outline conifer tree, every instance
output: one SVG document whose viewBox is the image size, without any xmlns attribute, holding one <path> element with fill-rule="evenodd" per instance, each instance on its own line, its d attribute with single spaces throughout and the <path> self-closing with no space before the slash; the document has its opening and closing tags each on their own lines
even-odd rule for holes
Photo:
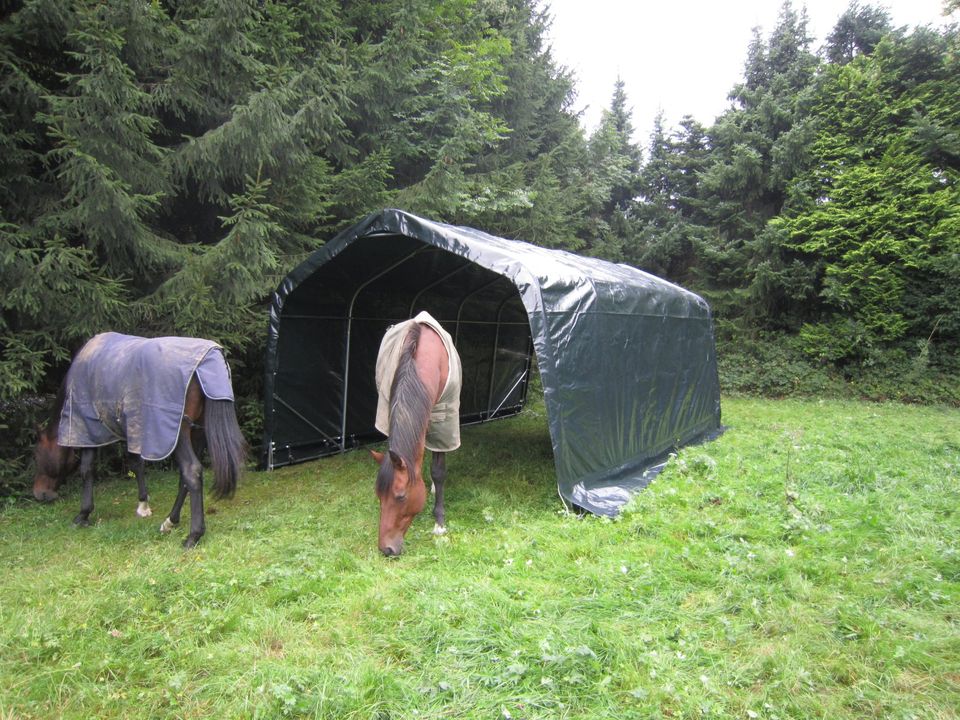
<svg viewBox="0 0 960 720">
<path fill-rule="evenodd" d="M 854 0 L 836 22 L 832 31 L 828 36 L 824 52 L 828 62 L 837 65 L 845 64 L 851 61 L 857 56 L 863 54 L 869 55 L 883 38 L 892 31 L 889 13 L 882 9 L 869 6 L 862 6 Z"/>
<path fill-rule="evenodd" d="M 639 175 L 638 198 L 632 203 L 630 214 L 635 226 L 635 236 L 627 249 L 626 260 L 643 269 L 676 282 L 685 283 L 691 279 L 692 268 L 695 263 L 695 249 L 703 243 L 708 229 L 701 224 L 704 219 L 697 196 L 700 175 L 708 158 L 705 129 L 691 116 L 684 117 L 676 130 L 668 136 L 661 111 L 655 118 L 646 162 Z"/>
<path fill-rule="evenodd" d="M 748 53 L 743 82 L 730 95 L 736 106 L 723 114 L 709 131 L 710 161 L 702 176 L 700 200 L 714 231 L 698 249 L 698 272 L 718 314 L 727 317 L 746 317 L 759 324 L 777 324 L 783 307 L 790 302 L 779 283 L 770 279 L 790 270 L 777 245 L 764 231 L 767 222 L 782 210 L 789 182 L 810 164 L 808 150 L 816 130 L 810 115 L 810 98 L 819 62 L 811 51 L 805 11 L 798 14 L 788 0 L 782 6 L 778 23 L 765 44 L 756 32 Z"/>
<path fill-rule="evenodd" d="M 816 111 L 822 126 L 812 150 L 816 161 L 809 173 L 796 179 L 787 212 L 775 224 L 785 242 L 816 273 L 805 303 L 801 335 L 805 350 L 816 357 L 842 364 L 872 361 L 880 350 L 898 346 L 915 355 L 921 347 L 925 357 L 948 363 L 960 340 L 960 193 L 960 111 L 955 100 L 960 92 L 957 29 L 940 33 L 920 28 L 908 36 L 890 32 L 870 55 L 861 55 L 842 65 L 832 66 L 818 94 Z M 943 346 L 939 355 L 929 353 L 931 344 Z"/>
<path fill-rule="evenodd" d="M 547 17 L 536 1 L 408 0 L 338 4 L 323 0 L 189 0 L 165 2 L 23 0 L 10 5 L 0 22 L 0 143 L 5 152 L 0 178 L 0 309 L 0 400 L 55 385 L 72 350 L 93 332 L 108 329 L 148 334 L 190 333 L 218 339 L 237 356 L 254 357 L 263 337 L 265 302 L 284 274 L 324 240 L 371 210 L 394 205 L 444 220 L 481 223 L 488 229 L 514 235 L 527 228 L 545 243 L 566 243 L 580 231 L 581 183 L 583 136 L 569 109 L 573 82 L 554 63 L 543 43 Z M 563 222 L 550 222 L 533 198 L 556 210 Z M 255 385 L 253 366 L 236 379 Z"/>
<path fill-rule="evenodd" d="M 99 91 L 90 77 L 102 79 L 116 68 L 116 50 L 92 17 L 85 25 L 56 3 L 40 3 L 10 14 L 0 26 L 0 52 L 4 57 L 0 73 L 0 141 L 4 156 L 0 183 L 0 402 L 11 401 L 41 385 L 51 364 L 63 364 L 78 341 L 127 313 L 125 284 L 104 266 L 111 260 L 116 264 L 127 251 L 96 223 L 100 214 L 115 212 L 135 226 L 118 230 L 142 241 L 144 230 L 137 214 L 151 204 L 150 169 L 128 166 L 115 173 L 103 164 L 107 158 L 126 158 L 125 141 L 134 146 L 144 140 L 135 108 L 141 98 L 121 95 L 130 86 L 121 79 L 121 91 L 113 97 Z M 115 122 L 116 137 L 93 132 L 79 103 L 86 101 L 93 112 L 97 102 L 128 104 L 133 112 Z M 51 104 L 50 87 L 79 87 L 86 81 L 87 94 L 66 110 L 59 124 L 50 127 L 44 122 Z M 64 52 L 68 36 L 86 42 L 75 61 Z M 71 189 L 58 176 L 58 160 L 63 159 L 65 175 L 88 183 Z M 141 247 L 145 264 L 161 258 L 151 247 Z M 76 234 L 90 232 L 91 245 L 75 241 Z M 55 147 L 47 133 L 63 143 Z"/>
<path fill-rule="evenodd" d="M 584 237 L 586 252 L 611 261 L 623 261 L 626 247 L 630 244 L 633 231 L 628 211 L 637 193 L 642 152 L 632 139 L 633 127 L 623 80 L 618 78 L 615 83 L 610 107 L 603 112 L 598 126 L 588 140 L 591 174 L 588 179 L 593 200 Z"/>
<path fill-rule="evenodd" d="M 4 272 L 11 276 L 4 289 L 0 373 L 0 396 L 8 397 L 58 379 L 51 369 L 94 332 L 107 329 L 154 334 L 193 331 L 240 350 L 263 331 L 253 310 L 275 287 L 283 268 L 317 245 L 316 231 L 341 192 L 329 159 L 346 155 L 344 123 L 346 68 L 340 21 L 325 2 L 283 3 L 196 1 L 177 3 L 82 2 L 66 4 L 29 0 L 18 4 L 0 23 L 4 63 L 0 81 L 2 136 L 15 162 L 4 168 Z"/>
</svg>

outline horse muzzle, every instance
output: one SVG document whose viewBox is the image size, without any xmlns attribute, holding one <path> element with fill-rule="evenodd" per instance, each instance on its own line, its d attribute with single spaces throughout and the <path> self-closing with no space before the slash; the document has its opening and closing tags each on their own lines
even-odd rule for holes
<svg viewBox="0 0 960 720">
<path fill-rule="evenodd" d="M 54 491 L 42 490 L 44 491 L 34 491 L 34 496 L 37 501 L 45 503 L 53 502 L 59 498 L 59 494 Z"/>
<path fill-rule="evenodd" d="M 401 540 L 390 543 L 385 543 L 379 547 L 380 550 L 385 557 L 398 557 L 403 552 L 403 540 Z"/>
<path fill-rule="evenodd" d="M 57 484 L 55 480 L 45 475 L 37 475 L 34 480 L 33 489 L 33 495 L 37 501 L 46 503 L 55 501 L 59 496 L 55 488 Z"/>
</svg>

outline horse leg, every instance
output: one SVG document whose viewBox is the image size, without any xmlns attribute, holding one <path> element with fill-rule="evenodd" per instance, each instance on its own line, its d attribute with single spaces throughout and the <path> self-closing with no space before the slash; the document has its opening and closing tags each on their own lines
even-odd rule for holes
<svg viewBox="0 0 960 720">
<path fill-rule="evenodd" d="M 81 461 L 80 464 L 80 473 L 82 484 L 81 506 L 79 514 L 74 519 L 74 524 L 78 526 L 89 526 L 89 516 L 94 509 L 93 490 L 95 449 L 91 448 L 83 448 L 80 452 Z"/>
<path fill-rule="evenodd" d="M 191 445 L 196 456 L 200 460 L 202 465 L 204 453 L 207 447 L 206 434 L 202 428 L 196 427 L 191 430 Z"/>
<path fill-rule="evenodd" d="M 188 493 L 190 498 L 190 532 L 182 545 L 186 550 L 196 545 L 205 532 L 205 524 L 203 502 L 202 466 L 193 449 L 188 426 L 184 426 L 179 437 L 175 452 L 176 461 L 180 470 L 181 488 L 179 493 Z M 178 494 L 178 503 L 183 505 Z"/>
<path fill-rule="evenodd" d="M 169 533 L 173 528 L 179 524 L 181 512 L 188 490 L 187 486 L 180 480 L 178 487 L 178 493 L 173 506 L 168 516 L 161 525 L 160 530 L 161 533 Z"/>
<path fill-rule="evenodd" d="M 180 521 L 181 511 L 189 490 L 188 486 L 183 480 L 183 474 L 181 470 L 177 496 L 168 517 L 161 523 L 160 533 L 169 533 Z M 195 456 L 199 458 L 201 452 L 197 449 L 202 447 L 203 438 L 201 433 L 194 431 L 189 433 L 190 435 L 189 445 L 193 450 Z M 181 435 L 178 440 L 177 453 L 182 453 L 179 444 L 183 437 L 185 430 L 181 428 Z M 182 467 L 179 459 L 180 455 L 175 455 L 179 467 Z M 190 399 L 188 388 L 188 403 Z"/>
<path fill-rule="evenodd" d="M 131 455 L 133 459 L 134 470 L 138 486 L 138 505 L 135 513 L 140 517 L 148 517 L 152 515 L 152 510 L 149 505 L 148 493 L 144 476 L 144 461 L 142 457 L 138 455 Z"/>
<path fill-rule="evenodd" d="M 445 457 L 446 453 L 438 452 L 432 452 L 430 471 L 435 499 L 433 512 L 435 519 L 435 526 L 433 532 L 436 536 L 446 534 L 444 502 L 444 484 L 447 476 L 446 471 Z"/>
</svg>

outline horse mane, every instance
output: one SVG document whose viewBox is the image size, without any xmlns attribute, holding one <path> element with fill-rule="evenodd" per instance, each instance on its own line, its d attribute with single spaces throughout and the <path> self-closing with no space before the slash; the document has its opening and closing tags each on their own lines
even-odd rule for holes
<svg viewBox="0 0 960 720">
<path fill-rule="evenodd" d="M 413 323 L 405 338 L 391 388 L 390 395 L 389 450 L 398 454 L 409 464 L 416 457 L 417 445 L 423 442 L 433 404 L 426 388 L 417 371 L 415 360 L 422 328 L 421 323 Z M 392 464 L 387 460 L 383 467 L 389 467 L 390 471 L 378 473 L 377 484 L 377 492 L 386 492 L 392 482 Z"/>
</svg>

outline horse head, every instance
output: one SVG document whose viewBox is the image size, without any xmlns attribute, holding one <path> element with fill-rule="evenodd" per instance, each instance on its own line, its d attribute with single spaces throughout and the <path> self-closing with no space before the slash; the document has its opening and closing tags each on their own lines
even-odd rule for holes
<svg viewBox="0 0 960 720">
<path fill-rule="evenodd" d="M 388 557 L 400 555 L 403 549 L 404 537 L 416 515 L 423 509 L 426 499 L 426 490 L 419 464 L 409 463 L 392 449 L 387 454 L 371 450 L 372 457 L 379 465 L 376 487 L 376 491 L 380 504 L 380 517 L 378 539 L 378 545 L 381 552 Z"/>
<path fill-rule="evenodd" d="M 36 470 L 33 483 L 33 495 L 40 502 L 50 502 L 58 498 L 58 489 L 69 473 L 76 469 L 79 460 L 73 449 L 64 447 L 59 444 L 56 433 L 51 431 L 49 426 L 45 428 L 38 428 L 38 441 L 34 450 L 34 458 Z"/>
</svg>

